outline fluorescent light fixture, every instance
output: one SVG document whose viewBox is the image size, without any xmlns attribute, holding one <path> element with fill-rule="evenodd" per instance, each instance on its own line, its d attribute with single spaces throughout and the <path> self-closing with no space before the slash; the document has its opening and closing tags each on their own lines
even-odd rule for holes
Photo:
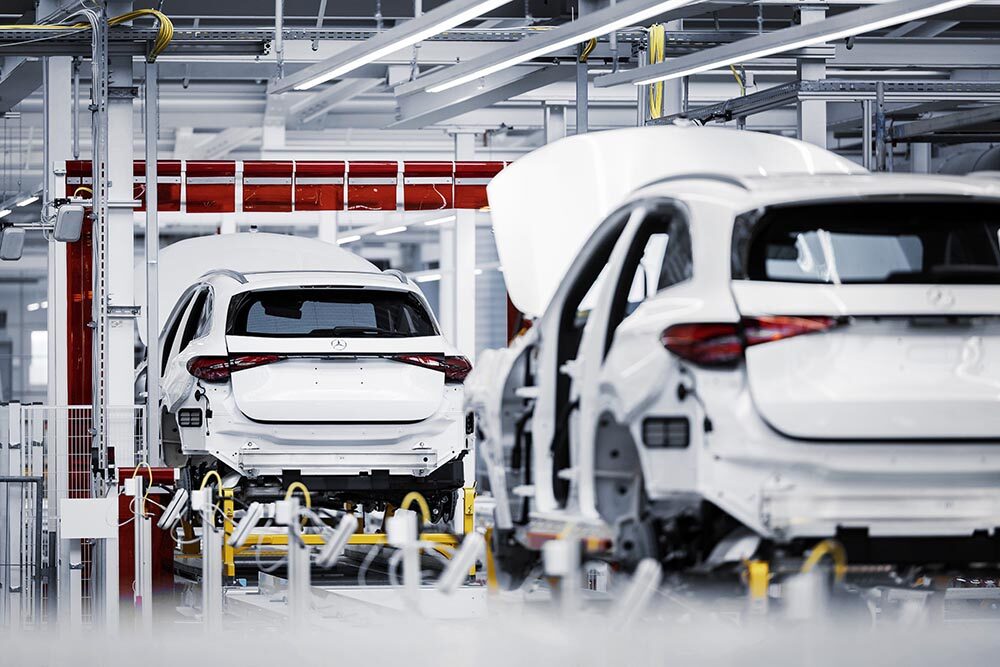
<svg viewBox="0 0 1000 667">
<path fill-rule="evenodd" d="M 40 304 L 41 308 L 43 309 L 47 309 L 49 304 L 48 305 L 48 301 L 42 301 Z"/>
<path fill-rule="evenodd" d="M 41 304 L 37 302 L 33 302 L 26 305 L 27 311 L 31 312 L 39 310 Z"/>
<path fill-rule="evenodd" d="M 508 68 L 644 21 L 691 4 L 696 4 L 696 0 L 662 0 L 656 3 L 645 0 L 632 0 L 612 5 L 582 16 L 577 20 L 524 39 L 513 45 L 434 73 L 423 79 L 423 90 L 432 93 L 441 92 Z M 413 83 L 420 84 L 422 80 L 418 79 Z"/>
<path fill-rule="evenodd" d="M 895 0 L 832 16 L 817 22 L 802 24 L 646 66 L 599 77 L 595 81 L 595 86 L 604 87 L 628 83 L 643 85 L 689 76 L 735 64 L 842 39 L 939 14 L 971 4 L 976 0 Z"/>
<path fill-rule="evenodd" d="M 438 273 L 434 273 L 430 274 L 426 274 L 414 277 L 415 282 L 421 283 L 438 281 L 442 278 L 442 274 Z"/>
<path fill-rule="evenodd" d="M 398 226 L 379 230 L 375 232 L 375 236 L 383 236 L 397 233 L 405 231 L 409 227 L 405 226 Z"/>
<path fill-rule="evenodd" d="M 3 208 L 5 209 L 0 209 L 0 219 L 1 219 L 9 215 L 12 211 L 13 210 L 9 209 Z"/>
<path fill-rule="evenodd" d="M 39 197 L 37 196 L 31 196 L 29 197 L 17 202 L 16 205 L 18 207 L 23 207 L 38 201 Z"/>
<path fill-rule="evenodd" d="M 477 268 L 475 269 L 474 270 L 474 275 L 482 275 L 483 271 L 482 269 Z"/>
<path fill-rule="evenodd" d="M 456 215 L 450 215 L 444 217 L 428 220 L 423 223 L 426 226 L 434 226 L 449 222 L 456 220 Z"/>
<path fill-rule="evenodd" d="M 357 241 L 361 239 L 361 235 L 350 235 L 348 236 L 341 237 L 337 239 L 337 244 L 342 245 L 350 243 Z"/>
<path fill-rule="evenodd" d="M 276 93 L 292 90 L 307 90 L 327 81 L 343 76 L 352 71 L 446 31 L 509 3 L 512 0 L 452 0 L 415 18 L 408 20 L 393 28 L 377 34 L 371 38 L 351 47 L 336 55 L 276 81 L 268 92 Z"/>
</svg>

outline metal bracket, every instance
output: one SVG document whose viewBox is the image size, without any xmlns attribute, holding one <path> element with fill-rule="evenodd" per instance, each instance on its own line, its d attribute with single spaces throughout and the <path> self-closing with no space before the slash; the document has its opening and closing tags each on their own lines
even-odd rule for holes
<svg viewBox="0 0 1000 667">
<path fill-rule="evenodd" d="M 108 305 L 108 316 L 114 318 L 132 318 L 137 317 L 140 312 L 141 307 L 137 305 Z"/>
<path fill-rule="evenodd" d="M 108 99 L 132 99 L 138 97 L 138 87 L 134 86 L 108 86 Z"/>
</svg>

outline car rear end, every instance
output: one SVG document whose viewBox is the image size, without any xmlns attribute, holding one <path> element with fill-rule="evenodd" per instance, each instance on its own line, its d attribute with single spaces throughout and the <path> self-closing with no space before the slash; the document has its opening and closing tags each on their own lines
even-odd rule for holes
<svg viewBox="0 0 1000 667">
<path fill-rule="evenodd" d="M 462 382 L 472 366 L 443 337 L 424 298 L 414 285 L 395 276 L 382 274 L 292 274 L 247 276 L 250 282 L 230 300 L 225 317 L 226 356 L 199 356 L 188 362 L 188 369 L 212 395 L 209 450 L 247 477 L 311 478 L 310 488 L 413 488 L 413 478 L 449 489 L 463 485 L 465 458 L 471 445 L 464 418 Z"/>
<path fill-rule="evenodd" d="M 979 556 L 1000 556 L 1000 542 L 992 534 L 1000 518 L 1000 199 L 923 195 L 873 195 L 770 205 L 738 217 L 733 232 L 731 289 L 739 321 L 675 324 L 663 333 L 665 347 L 692 365 L 712 428 L 700 483 L 710 499 L 761 533 L 785 539 L 839 535 L 860 550 L 895 545 L 897 554 L 930 544 L 922 538 L 979 535 L 985 540 Z M 939 556 L 965 558 L 944 548 Z"/>
</svg>

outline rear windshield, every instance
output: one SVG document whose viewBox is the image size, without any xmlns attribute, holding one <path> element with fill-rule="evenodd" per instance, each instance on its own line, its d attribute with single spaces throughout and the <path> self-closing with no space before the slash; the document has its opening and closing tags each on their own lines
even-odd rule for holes
<svg viewBox="0 0 1000 667">
<path fill-rule="evenodd" d="M 227 333 L 231 335 L 269 337 L 341 337 L 345 338 L 434 336 L 438 333 L 433 322 L 420 300 L 413 293 L 370 289 L 298 288 L 249 292 L 234 299 L 228 313 Z"/>
<path fill-rule="evenodd" d="M 733 263 L 734 277 L 762 281 L 839 284 L 919 283 L 1000 284 L 1000 205 L 971 202 L 943 201 L 875 201 L 773 207 L 758 217 L 742 216 L 734 232 Z"/>
</svg>

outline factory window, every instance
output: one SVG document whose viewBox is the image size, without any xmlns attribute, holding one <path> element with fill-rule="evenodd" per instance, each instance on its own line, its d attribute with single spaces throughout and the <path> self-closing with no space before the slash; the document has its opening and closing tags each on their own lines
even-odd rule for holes
<svg viewBox="0 0 1000 667">
<path fill-rule="evenodd" d="M 28 373 L 29 385 L 38 386 L 42 386 L 46 384 L 48 380 L 48 330 L 36 330 L 30 332 L 30 356 Z"/>
<path fill-rule="evenodd" d="M 767 210 L 742 237 L 742 244 L 734 240 L 734 251 L 744 246 L 745 264 L 735 264 L 733 277 L 754 280 L 806 283 L 849 284 L 913 283 L 1000 284 L 1000 207 L 994 204 L 952 201 L 869 201 L 788 206 Z M 737 251 L 733 259 L 742 259 Z"/>
<path fill-rule="evenodd" d="M 229 311 L 227 335 L 270 337 L 341 337 L 345 338 L 434 336 L 439 335 L 431 318 L 419 298 L 412 293 L 386 290 L 322 288 L 300 288 L 249 292 L 234 300 Z"/>
</svg>

